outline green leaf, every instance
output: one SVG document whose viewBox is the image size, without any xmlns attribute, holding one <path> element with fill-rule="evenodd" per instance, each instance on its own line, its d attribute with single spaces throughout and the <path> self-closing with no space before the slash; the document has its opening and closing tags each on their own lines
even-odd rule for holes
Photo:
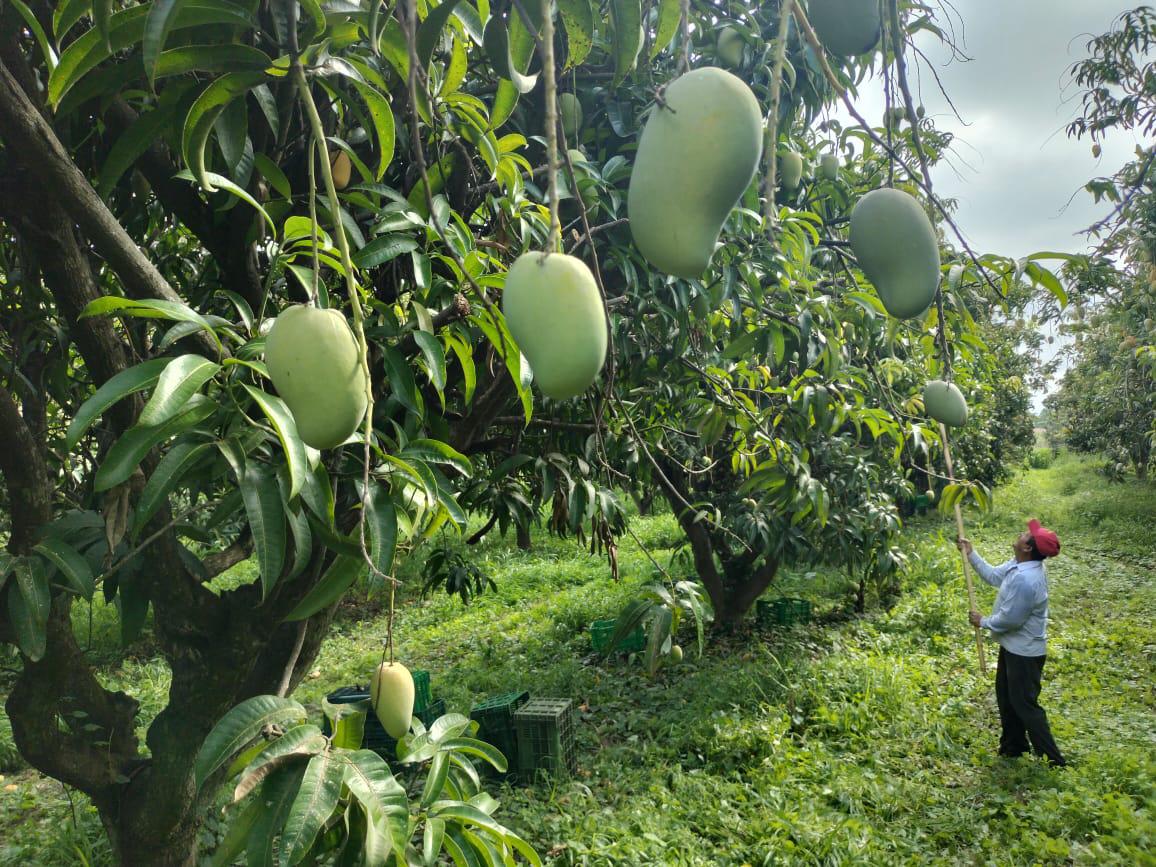
<svg viewBox="0 0 1156 867">
<path fill-rule="evenodd" d="M 266 598 L 280 576 L 284 566 L 287 541 L 284 510 L 274 474 L 267 465 L 254 461 L 246 463 L 239 483 L 259 565 L 262 587 L 262 599 Z"/>
<path fill-rule="evenodd" d="M 332 728 L 332 742 L 335 747 L 347 750 L 355 750 L 361 748 L 367 716 L 372 709 L 369 699 L 356 702 L 334 704 L 323 698 L 322 709 Z"/>
<path fill-rule="evenodd" d="M 616 88 L 634 68 L 642 43 L 641 12 L 641 0 L 611 0 L 610 8 L 613 25 L 613 53 L 615 64 L 615 74 L 611 88 Z"/>
<path fill-rule="evenodd" d="M 373 268 L 390 261 L 400 255 L 414 251 L 419 246 L 416 240 L 409 235 L 389 234 L 378 237 L 360 250 L 353 254 L 352 259 L 357 268 L 366 269 Z"/>
<path fill-rule="evenodd" d="M 138 535 L 191 468 L 195 465 L 203 453 L 211 447 L 210 443 L 181 442 L 173 446 L 162 458 L 149 478 L 142 492 L 135 511 L 134 528 Z"/>
<path fill-rule="evenodd" d="M 306 723 L 289 729 L 280 736 L 264 745 L 258 743 L 259 750 L 234 788 L 233 801 L 237 802 L 243 799 L 276 770 L 288 764 L 319 754 L 327 748 L 328 740 L 318 726 Z"/>
<path fill-rule="evenodd" d="M 69 425 L 66 437 L 66 450 L 70 452 L 74 449 L 78 441 L 97 419 L 110 407 L 128 395 L 150 388 L 159 378 L 160 374 L 172 359 L 166 357 L 147 361 L 119 373 L 102 385 L 77 411 Z"/>
<path fill-rule="evenodd" d="M 460 0 L 444 0 L 441 4 L 434 8 L 427 16 L 418 29 L 416 44 L 417 55 L 424 68 L 428 65 L 440 39 L 442 31 Z"/>
<path fill-rule="evenodd" d="M 423 844 L 422 859 L 423 867 L 434 867 L 441 852 L 445 834 L 445 821 L 437 818 L 427 820 L 423 834 Z"/>
<path fill-rule="evenodd" d="M 215 725 L 206 738 L 199 751 L 194 763 L 194 777 L 196 789 L 200 790 L 208 778 L 251 741 L 258 737 L 265 726 L 270 725 L 300 724 L 307 719 L 307 713 L 299 703 L 291 699 L 270 695 L 264 695 L 251 698 L 234 707 Z"/>
<path fill-rule="evenodd" d="M 262 801 L 254 799 L 237 815 L 233 816 L 227 825 L 227 830 L 220 844 L 213 852 L 209 867 L 230 867 L 245 851 L 247 839 L 258 818 L 266 807 Z"/>
<path fill-rule="evenodd" d="M 346 754 L 344 781 L 352 796 L 364 806 L 369 817 L 381 817 L 389 828 L 388 837 L 399 851 L 403 851 L 409 839 L 408 799 L 404 788 L 394 777 L 385 761 L 374 752 L 367 750 L 357 750 Z"/>
<path fill-rule="evenodd" d="M 191 399 L 220 369 L 219 365 L 195 353 L 176 357 L 162 372 L 151 397 L 137 422 L 144 426 L 156 426 L 164 423 L 182 411 Z"/>
<path fill-rule="evenodd" d="M 390 386 L 394 396 L 408 409 L 414 412 L 417 416 L 421 417 L 423 403 L 414 378 L 412 369 L 400 350 L 393 346 L 384 346 L 383 351 L 383 357 Z"/>
<path fill-rule="evenodd" d="M 93 0 L 92 9 L 94 21 L 97 30 L 106 45 L 111 48 L 109 40 L 110 30 L 109 25 L 112 8 L 112 0 Z"/>
<path fill-rule="evenodd" d="M 89 563 L 76 549 L 59 537 L 47 536 L 32 549 L 50 561 L 67 581 L 70 588 L 86 599 L 91 599 L 94 592 L 94 577 Z"/>
<path fill-rule="evenodd" d="M 95 28 L 88 31 L 69 44 L 60 57 L 60 61 L 50 76 L 48 86 L 48 98 L 51 105 L 57 107 L 66 93 L 88 73 L 114 53 L 128 49 L 143 39 L 150 5 L 139 5 L 113 14 L 109 21 L 109 37 L 106 42 Z M 247 29 L 252 23 L 246 8 L 223 0 L 186 0 L 169 26 L 171 30 L 210 24 L 228 24 Z"/>
<path fill-rule="evenodd" d="M 673 614 L 672 609 L 664 605 L 654 607 L 655 615 L 651 621 L 645 656 L 647 668 L 651 676 L 656 672 L 662 656 L 661 652 L 664 645 L 670 639 Z"/>
<path fill-rule="evenodd" d="M 276 842 L 298 793 L 302 775 L 302 768 L 290 766 L 276 770 L 265 782 L 256 796 L 263 808 L 253 826 L 245 846 L 247 867 L 273 867 L 278 863 L 276 859 L 277 851 Z"/>
<path fill-rule="evenodd" d="M 260 173 L 279 194 L 286 200 L 292 200 L 292 188 L 287 176 L 267 155 L 259 153 L 254 156 L 254 165 Z"/>
<path fill-rule="evenodd" d="M 391 164 L 395 153 L 396 143 L 395 120 L 388 99 L 370 85 L 350 79 L 352 84 L 366 105 L 377 141 L 380 155 L 375 173 L 375 180 L 381 180 L 387 167 Z"/>
<path fill-rule="evenodd" d="M 374 485 L 365 503 L 366 512 L 365 516 L 370 532 L 370 552 L 374 567 L 378 573 L 387 576 L 392 575 L 398 532 L 396 508 L 389 494 L 387 487 L 383 485 Z"/>
<path fill-rule="evenodd" d="M 220 73 L 267 70 L 273 65 L 272 59 L 262 51 L 251 46 L 239 44 L 202 45 L 198 44 L 165 50 L 158 56 L 153 73 L 154 79 L 196 72 Z"/>
<path fill-rule="evenodd" d="M 310 473 L 306 448 L 299 435 L 291 412 L 282 400 L 261 390 L 246 384 L 244 388 L 257 403 L 275 429 L 285 454 L 290 477 L 289 501 L 296 498 L 305 484 Z"/>
<path fill-rule="evenodd" d="M 309 762 L 284 826 L 281 843 L 282 864 L 298 864 L 303 860 L 320 831 L 336 808 L 341 791 L 345 765 L 327 751 L 313 757 Z"/>
<path fill-rule="evenodd" d="M 206 191 L 213 192 L 215 188 L 207 173 L 205 155 L 208 138 L 219 115 L 233 101 L 267 80 L 267 76 L 261 72 L 235 72 L 226 74 L 215 80 L 197 97 L 186 116 L 182 133 L 182 155 L 192 174 Z"/>
<path fill-rule="evenodd" d="M 594 14 L 589 0 L 558 0 L 557 6 L 565 28 L 568 48 L 568 54 L 565 68 L 569 69 L 581 65 L 592 50 L 592 43 L 595 26 L 594 21 Z M 679 0 L 675 0 L 676 8 Z"/>
<path fill-rule="evenodd" d="M 58 45 L 76 23 L 88 13 L 91 7 L 91 0 L 64 0 L 54 8 L 52 25 L 54 36 Z"/>
<path fill-rule="evenodd" d="M 654 60 L 660 53 L 668 47 L 678 31 L 681 20 L 681 5 L 680 0 L 659 0 L 658 22 L 656 36 L 650 51 L 650 59 Z"/>
<path fill-rule="evenodd" d="M 287 622 L 306 619 L 335 603 L 352 585 L 360 573 L 363 563 L 361 557 L 339 554 L 318 582 L 301 601 L 286 617 Z"/>
<path fill-rule="evenodd" d="M 424 784 L 419 807 L 424 810 L 429 808 L 432 804 L 440 798 L 443 792 L 451 763 L 447 754 L 440 752 L 434 756 Z"/>
<path fill-rule="evenodd" d="M 484 36 L 484 48 L 496 72 L 507 82 L 513 86 L 516 96 L 531 91 L 537 83 L 538 74 L 526 75 L 521 71 L 529 64 L 530 52 L 526 52 L 523 60 L 516 53 L 505 25 L 500 17 L 494 15 L 486 25 Z M 515 12 L 514 17 L 515 27 L 520 26 L 520 33 L 528 33 Z M 532 39 L 529 44 L 532 52 L 533 43 Z M 495 101 L 495 113 L 499 104 Z"/>
<path fill-rule="evenodd" d="M 208 332 L 220 347 L 220 341 L 209 322 L 185 304 L 178 302 L 148 299 L 144 300 L 131 299 L 117 296 L 104 296 L 89 303 L 80 314 L 80 318 L 114 313 L 139 318 L 154 318 L 172 321 L 195 323 Z"/>
<path fill-rule="evenodd" d="M 236 99 L 226 105 L 222 111 L 216 118 L 213 125 L 216 141 L 229 174 L 240 177 L 245 170 L 242 166 L 242 161 L 245 157 L 247 145 L 251 148 L 248 136 L 248 107 L 245 99 Z"/>
<path fill-rule="evenodd" d="M 22 0 L 9 0 L 23 19 L 26 25 L 32 33 L 44 57 L 49 74 L 53 71 L 58 61 L 57 55 L 53 48 L 52 44 L 36 16 Z"/>
<path fill-rule="evenodd" d="M 469 476 L 472 472 L 472 465 L 468 457 L 441 441 L 429 439 L 414 439 L 397 455 L 405 461 L 421 461 L 446 465 L 453 467 L 464 475 Z"/>
<path fill-rule="evenodd" d="M 150 86 L 154 84 L 157 59 L 163 48 L 177 11 L 185 0 L 151 0 L 144 30 L 142 48 L 143 64 Z"/>
<path fill-rule="evenodd" d="M 213 415 L 218 405 L 213 401 L 197 394 L 184 411 L 156 427 L 137 425 L 127 431 L 113 444 L 95 476 L 94 489 L 98 492 L 111 489 L 127 480 L 132 474 L 148 452 L 154 447 L 203 422 Z"/>
<path fill-rule="evenodd" d="M 439 392 L 444 391 L 446 384 L 446 366 L 444 349 L 440 340 L 434 335 L 425 331 L 418 331 L 414 333 L 415 339 L 425 358 L 430 381 Z"/>
<path fill-rule="evenodd" d="M 440 742 L 440 749 L 447 751 L 454 751 L 476 756 L 482 758 L 488 762 L 498 771 L 504 773 L 508 767 L 507 758 L 494 746 L 486 742 L 474 738 L 456 737 Z"/>
<path fill-rule="evenodd" d="M 103 198 L 107 199 L 112 190 L 120 179 L 167 129 L 171 126 L 176 107 L 175 103 L 166 103 L 151 111 L 144 112 L 117 140 L 111 149 L 101 168 L 96 187 L 98 194 Z"/>
<path fill-rule="evenodd" d="M 218 190 L 223 190 L 248 203 L 260 214 L 272 231 L 275 231 L 275 225 L 271 217 L 261 204 L 245 190 L 226 177 L 206 170 L 204 177 L 211 185 L 204 188 L 208 192 L 214 192 Z M 196 180 L 190 171 L 186 170 L 176 174 L 174 177 L 191 181 Z"/>
<path fill-rule="evenodd" d="M 22 557 L 13 562 L 15 585 L 7 592 L 10 621 L 19 650 L 33 662 L 41 660 L 46 650 L 46 630 L 51 602 L 48 579 L 35 560 Z"/>
<path fill-rule="evenodd" d="M 615 628 L 604 651 L 607 656 L 612 652 L 634 632 L 657 605 L 649 599 L 635 599 L 629 601 L 624 607 L 616 620 Z"/>
</svg>

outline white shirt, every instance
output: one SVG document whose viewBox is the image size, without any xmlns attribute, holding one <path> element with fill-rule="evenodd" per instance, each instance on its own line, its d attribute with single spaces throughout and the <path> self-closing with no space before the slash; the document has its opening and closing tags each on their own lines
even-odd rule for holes
<svg viewBox="0 0 1156 867">
<path fill-rule="evenodd" d="M 981 618 L 981 626 L 988 629 L 1005 650 L 1021 656 L 1037 657 L 1046 655 L 1046 628 L 1048 613 L 1048 586 L 1046 573 L 1042 561 L 1032 560 L 1018 563 L 1013 559 L 994 567 L 989 564 L 973 550 L 969 560 L 979 576 L 987 583 L 999 589 L 991 616 Z"/>
</svg>

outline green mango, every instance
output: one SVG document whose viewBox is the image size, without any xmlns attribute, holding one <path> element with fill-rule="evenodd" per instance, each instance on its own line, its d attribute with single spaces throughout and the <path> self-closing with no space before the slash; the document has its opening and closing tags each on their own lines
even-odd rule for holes
<svg viewBox="0 0 1156 867">
<path fill-rule="evenodd" d="M 599 192 L 597 180 L 593 178 L 588 170 L 584 166 L 590 161 L 581 150 L 572 148 L 568 150 L 569 159 L 574 171 L 574 181 L 582 200 L 588 211 L 597 204 Z"/>
<path fill-rule="evenodd" d="M 376 669 L 371 683 L 370 692 L 371 705 L 382 726 L 390 737 L 399 739 L 408 733 L 411 725 L 415 698 L 415 687 L 412 675 L 407 667 L 398 662 L 383 662 Z"/>
<path fill-rule="evenodd" d="M 878 0 L 811 0 L 808 7 L 810 22 L 823 45 L 828 51 L 840 56 L 856 56 L 874 49 L 881 35 L 882 23 Z"/>
<path fill-rule="evenodd" d="M 762 152 L 762 118 L 758 102 L 745 82 L 718 67 L 705 67 L 686 73 L 668 85 L 659 104 L 654 107 L 641 135 L 628 191 L 627 209 L 634 242 L 642 254 L 659 271 L 685 278 L 699 277 L 706 270 L 724 222 L 754 177 Z"/>
<path fill-rule="evenodd" d="M 932 380 L 927 383 L 924 389 L 923 397 L 925 410 L 930 417 L 948 426 L 961 427 L 966 424 L 968 416 L 968 408 L 966 400 L 956 385 L 940 380 Z"/>
<path fill-rule="evenodd" d="M 833 181 L 837 180 L 840 167 L 840 161 L 838 155 L 833 153 L 826 153 L 821 156 L 819 174 L 824 180 Z"/>
<path fill-rule="evenodd" d="M 861 269 L 876 289 L 888 313 L 897 318 L 914 318 L 926 311 L 934 299 L 940 276 L 940 254 L 934 228 L 918 200 L 906 193 L 889 188 L 871 191 L 856 204 L 851 217 L 850 242 Z"/>
<path fill-rule="evenodd" d="M 604 365 L 607 348 L 606 315 L 601 295 L 589 269 L 581 259 L 558 253 L 529 252 L 519 257 L 507 273 L 501 306 L 511 334 L 528 361 L 540 390 L 549 397 L 562 401 L 579 395 L 592 385 Z"/>
<path fill-rule="evenodd" d="M 566 92 L 558 95 L 557 99 L 558 113 L 567 142 L 571 144 L 575 143 L 584 118 L 582 106 L 576 95 L 570 92 Z"/>
<path fill-rule="evenodd" d="M 737 68 L 742 65 L 745 41 L 740 33 L 731 26 L 725 26 L 718 34 L 716 52 L 721 62 L 732 68 Z"/>
<path fill-rule="evenodd" d="M 316 449 L 332 448 L 346 441 L 357 429 L 364 417 L 367 406 L 367 378 L 361 362 L 357 341 L 341 311 L 297 305 L 286 309 L 277 318 L 266 339 L 265 359 L 274 385 L 294 417 L 301 440 Z"/>
<path fill-rule="evenodd" d="M 779 162 L 778 168 L 780 180 L 783 188 L 788 191 L 797 190 L 801 183 L 804 167 L 802 156 L 794 151 L 789 150 L 780 154 L 778 158 Z"/>
</svg>

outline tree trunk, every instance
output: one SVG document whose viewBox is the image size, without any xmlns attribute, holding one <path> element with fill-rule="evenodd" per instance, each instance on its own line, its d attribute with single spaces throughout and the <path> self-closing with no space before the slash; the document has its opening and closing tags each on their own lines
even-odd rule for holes
<svg viewBox="0 0 1156 867">
<path fill-rule="evenodd" d="M 516 536 L 517 546 L 520 550 L 527 551 L 532 550 L 532 538 L 530 532 L 529 526 L 521 523 L 516 524 Z"/>
<path fill-rule="evenodd" d="M 183 817 L 184 821 L 173 827 L 151 827 L 134 823 L 125 816 L 121 816 L 119 821 L 111 822 L 105 819 L 105 828 L 111 843 L 116 863 L 120 865 L 148 865 L 152 867 L 194 867 L 197 863 L 197 837 L 200 825 L 199 813 Z"/>
</svg>

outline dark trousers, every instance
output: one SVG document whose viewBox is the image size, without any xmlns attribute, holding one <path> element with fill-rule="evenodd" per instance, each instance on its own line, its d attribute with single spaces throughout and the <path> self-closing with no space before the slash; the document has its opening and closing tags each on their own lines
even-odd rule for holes
<svg viewBox="0 0 1156 867">
<path fill-rule="evenodd" d="M 1011 653 L 1000 647 L 996 678 L 996 695 L 1002 727 L 999 755 L 1013 757 L 1022 755 L 1028 751 L 1030 737 L 1032 752 L 1045 756 L 1053 763 L 1062 766 L 1066 763 L 1050 731 L 1046 713 L 1038 703 L 1042 674 L 1046 656 L 1028 657 Z"/>
</svg>

